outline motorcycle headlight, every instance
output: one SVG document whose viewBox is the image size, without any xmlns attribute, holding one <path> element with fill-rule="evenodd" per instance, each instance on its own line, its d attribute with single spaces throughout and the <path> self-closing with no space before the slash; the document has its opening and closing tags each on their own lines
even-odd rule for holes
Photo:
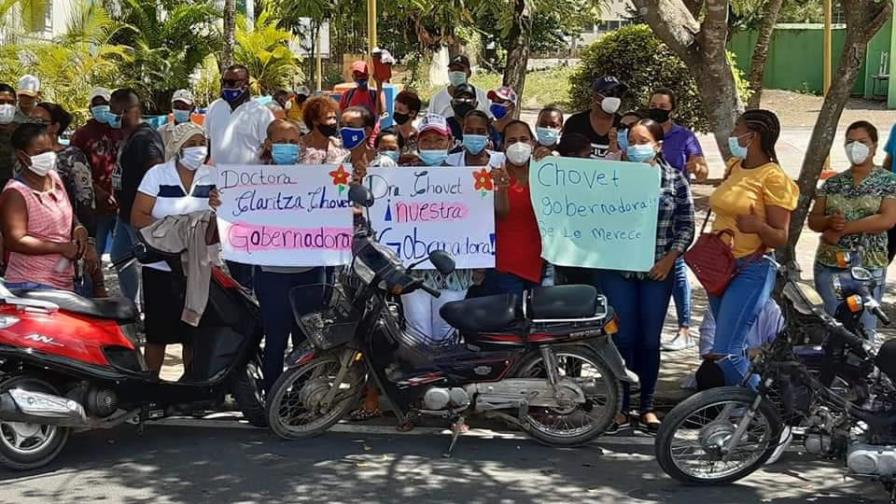
<svg viewBox="0 0 896 504">
<path fill-rule="evenodd" d="M 375 272 L 360 259 L 356 257 L 353 262 L 353 271 L 367 286 L 373 281 L 375 276 Z"/>
</svg>

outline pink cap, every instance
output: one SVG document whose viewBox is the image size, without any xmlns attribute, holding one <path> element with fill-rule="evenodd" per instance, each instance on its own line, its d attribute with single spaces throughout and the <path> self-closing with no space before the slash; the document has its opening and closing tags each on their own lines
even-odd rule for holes
<svg viewBox="0 0 896 504">
<path fill-rule="evenodd" d="M 359 60 L 351 63 L 351 72 L 359 72 L 363 74 L 369 74 L 367 62 Z"/>
<path fill-rule="evenodd" d="M 509 86 L 503 86 L 498 89 L 489 91 L 488 96 L 489 100 L 494 101 L 509 101 L 516 105 L 518 97 L 516 92 Z"/>
<path fill-rule="evenodd" d="M 418 134 L 421 134 L 427 131 L 435 131 L 446 137 L 451 135 L 451 131 L 446 119 L 442 116 L 437 114 L 426 114 L 421 120 L 418 127 Z"/>
</svg>

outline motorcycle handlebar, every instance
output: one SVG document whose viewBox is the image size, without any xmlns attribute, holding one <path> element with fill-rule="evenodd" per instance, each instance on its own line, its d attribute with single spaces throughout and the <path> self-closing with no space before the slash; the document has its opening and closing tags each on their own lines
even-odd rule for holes
<svg viewBox="0 0 896 504">
<path fill-rule="evenodd" d="M 890 325 L 890 320 L 878 305 L 872 309 L 872 313 L 879 319 L 879 321 L 885 325 Z"/>
<path fill-rule="evenodd" d="M 858 353 L 861 357 L 866 357 L 867 353 L 864 347 L 864 341 L 841 325 L 835 329 L 836 334 L 840 337 L 845 344 Z"/>
</svg>

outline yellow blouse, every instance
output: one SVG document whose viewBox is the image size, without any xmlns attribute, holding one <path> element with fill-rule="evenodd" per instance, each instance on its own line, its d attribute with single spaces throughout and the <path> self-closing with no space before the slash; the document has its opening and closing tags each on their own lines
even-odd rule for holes
<svg viewBox="0 0 896 504">
<path fill-rule="evenodd" d="M 731 172 L 727 179 L 712 193 L 709 200 L 712 211 L 717 215 L 713 224 L 713 231 L 731 230 L 734 234 L 733 253 L 738 258 L 750 255 L 759 251 L 762 246 L 761 237 L 757 234 L 739 232 L 737 226 L 737 216 L 749 214 L 751 206 L 755 207 L 756 214 L 765 221 L 766 206 L 775 206 L 791 211 L 796 208 L 799 195 L 798 185 L 775 163 L 770 163 L 751 169 L 744 169 L 739 160 L 729 162 Z"/>
</svg>

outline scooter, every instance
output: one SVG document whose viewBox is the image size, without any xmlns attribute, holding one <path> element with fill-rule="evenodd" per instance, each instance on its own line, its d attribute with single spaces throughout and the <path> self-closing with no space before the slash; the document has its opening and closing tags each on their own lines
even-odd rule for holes
<svg viewBox="0 0 896 504">
<path fill-rule="evenodd" d="M 138 312 L 132 302 L 124 298 L 86 299 L 66 290 L 30 290 L 10 291 L 0 281 L 0 464 L 15 470 L 29 470 L 47 465 L 59 455 L 73 430 L 111 428 L 128 421 L 142 426 L 144 422 L 198 409 L 219 403 L 227 393 L 232 393 L 245 418 L 254 425 L 265 426 L 259 355 L 262 332 L 258 303 L 223 271 L 215 266 L 213 270 L 208 303 L 193 343 L 193 361 L 181 379 L 175 382 L 163 380 L 147 369 L 137 339 Z M 135 258 L 146 265 L 164 259 L 184 281 L 179 256 L 150 249 L 142 243 L 135 248 Z"/>
<path fill-rule="evenodd" d="M 618 329 L 613 309 L 594 287 L 582 285 L 535 288 L 521 297 L 509 294 L 445 303 L 440 316 L 458 330 L 458 341 L 435 346 L 403 327 L 403 316 L 394 298 L 420 289 L 438 298 L 440 293 L 412 276 L 391 248 L 379 243 L 366 222 L 353 238 L 353 264 L 334 285 L 298 286 L 289 292 L 298 323 L 312 345 L 312 351 L 297 350 L 287 360 L 288 368 L 268 393 L 268 423 L 275 433 L 286 440 L 320 434 L 340 420 L 356 405 L 365 386 L 375 384 L 389 401 L 402 424 L 419 415 L 450 420 L 453 434 L 446 456 L 451 452 L 469 414 L 491 416 L 516 425 L 539 441 L 552 446 L 571 446 L 585 443 L 605 432 L 621 405 L 621 382 L 637 382 L 637 377 L 627 369 L 610 336 Z M 428 259 L 443 276 L 454 272 L 454 260 L 443 251 L 432 251 Z M 364 186 L 353 186 L 348 197 L 357 205 L 369 207 L 374 202 Z M 308 306 L 321 307 L 307 314 Z"/>
</svg>

